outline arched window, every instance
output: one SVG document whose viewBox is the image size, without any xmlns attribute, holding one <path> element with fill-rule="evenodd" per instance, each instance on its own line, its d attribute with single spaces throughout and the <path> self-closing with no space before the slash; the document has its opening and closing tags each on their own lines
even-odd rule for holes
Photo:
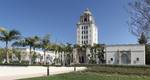
<svg viewBox="0 0 150 80">
<path fill-rule="evenodd" d="M 84 22 L 87 22 L 87 18 L 84 18 Z"/>
</svg>

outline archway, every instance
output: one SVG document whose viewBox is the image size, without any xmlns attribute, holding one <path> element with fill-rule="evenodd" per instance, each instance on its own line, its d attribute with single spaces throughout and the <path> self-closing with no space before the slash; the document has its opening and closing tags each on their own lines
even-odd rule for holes
<svg viewBox="0 0 150 80">
<path fill-rule="evenodd" d="M 122 54 L 121 57 L 121 64 L 128 64 L 129 62 L 129 58 L 127 54 Z"/>
</svg>

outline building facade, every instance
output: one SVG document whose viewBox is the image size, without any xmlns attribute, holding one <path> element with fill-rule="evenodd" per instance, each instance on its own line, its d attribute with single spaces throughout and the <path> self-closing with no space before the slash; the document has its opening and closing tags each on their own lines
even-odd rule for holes
<svg viewBox="0 0 150 80">
<path fill-rule="evenodd" d="M 107 45 L 106 48 L 106 64 L 113 64 L 128 65 L 145 65 L 145 45 L 135 44 L 127 44 L 123 45 L 123 44 L 121 45 Z"/>
<path fill-rule="evenodd" d="M 84 45 L 88 45 L 93 46 L 94 44 L 98 44 L 98 30 L 96 25 L 95 20 L 90 10 L 87 8 L 88 9 L 84 10 L 80 17 L 80 18 L 77 24 L 77 38 L 76 43 L 81 46 L 83 47 Z M 79 62 L 79 64 L 82 63 L 89 63 L 90 48 L 89 50 L 89 48 L 85 48 L 81 50 L 75 49 L 73 51 L 73 58 L 74 62 L 78 64 Z"/>
<path fill-rule="evenodd" d="M 89 45 L 97 44 L 98 42 L 98 30 L 95 23 L 94 16 L 93 18 L 92 14 L 89 9 L 86 9 L 80 17 L 80 19 L 78 23 L 77 24 L 77 44 L 81 46 L 86 44 Z"/>
<path fill-rule="evenodd" d="M 122 44 L 120 45 L 105 45 L 105 49 L 104 58 L 106 62 L 106 64 L 111 64 L 128 65 L 145 65 L 145 45 L 135 44 Z M 84 44 L 92 46 L 95 44 L 98 44 L 98 30 L 95 23 L 94 16 L 93 18 L 92 14 L 89 9 L 86 9 L 80 17 L 80 19 L 78 23 L 77 24 L 77 44 L 81 46 L 79 47 L 86 47 L 82 45 L 86 45 Z M 90 47 L 87 47 L 81 50 L 80 48 L 80 50 L 76 48 L 73 51 L 73 62 L 77 64 L 88 63 L 91 61 L 90 57 L 92 54 Z M 101 60 L 97 58 L 97 56 L 96 55 L 96 61 L 95 63 L 99 64 L 99 60 Z"/>
</svg>

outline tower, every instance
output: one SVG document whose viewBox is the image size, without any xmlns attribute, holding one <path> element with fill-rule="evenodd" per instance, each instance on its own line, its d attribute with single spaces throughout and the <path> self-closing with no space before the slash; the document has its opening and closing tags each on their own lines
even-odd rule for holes
<svg viewBox="0 0 150 80">
<path fill-rule="evenodd" d="M 80 19 L 78 23 L 77 24 L 77 44 L 81 46 L 84 45 L 89 45 L 93 46 L 93 44 L 97 44 L 98 42 L 98 30 L 95 23 L 94 16 L 93 18 L 92 14 L 88 8 L 87 8 L 80 17 Z"/>
</svg>

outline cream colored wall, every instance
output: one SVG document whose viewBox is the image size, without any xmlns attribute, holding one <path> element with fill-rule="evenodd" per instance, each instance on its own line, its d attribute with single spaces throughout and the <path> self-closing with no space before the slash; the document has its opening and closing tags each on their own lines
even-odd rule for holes
<svg viewBox="0 0 150 80">
<path fill-rule="evenodd" d="M 134 44 L 130 45 L 112 45 L 108 46 L 110 45 L 106 46 L 106 64 L 114 64 L 114 61 L 110 61 L 110 58 L 114 58 L 115 60 L 115 55 L 117 52 L 118 51 L 131 51 L 131 65 L 145 65 L 145 45 L 141 45 Z M 139 61 L 137 61 L 137 58 L 139 58 Z"/>
</svg>

